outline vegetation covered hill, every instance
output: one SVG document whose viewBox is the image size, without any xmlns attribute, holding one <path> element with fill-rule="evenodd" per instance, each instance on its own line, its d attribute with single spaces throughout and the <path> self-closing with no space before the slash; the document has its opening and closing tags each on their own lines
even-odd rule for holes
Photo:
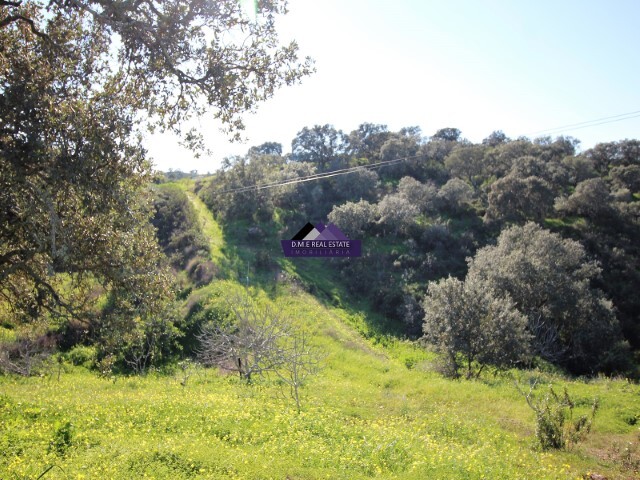
<svg viewBox="0 0 640 480">
<path fill-rule="evenodd" d="M 101 376 L 95 369 L 95 349 L 76 346 L 39 377 L 0 376 L 0 418 L 3 430 L 0 471 L 7 478 L 65 478 L 469 478 L 600 478 L 633 478 L 638 473 L 640 441 L 637 423 L 640 416 L 639 387 L 622 379 L 599 378 L 575 380 L 550 369 L 491 371 L 474 380 L 448 379 L 441 376 L 438 357 L 418 345 L 391 334 L 396 326 L 340 281 L 340 271 L 322 259 L 284 260 L 269 242 L 281 233 L 264 222 L 259 242 L 248 233 L 249 221 L 218 223 L 189 190 L 190 182 L 161 186 L 158 205 L 167 205 L 170 194 L 181 201 L 191 220 L 182 222 L 205 236 L 200 249 L 181 261 L 213 262 L 217 279 L 199 285 L 184 269 L 182 322 L 176 323 L 184 335 L 177 339 L 187 354 L 197 340 L 196 324 L 222 318 L 229 298 L 249 293 L 257 303 L 276 306 L 296 327 L 305 329 L 321 359 L 322 370 L 307 379 L 301 389 L 302 408 L 299 414 L 287 388 L 277 377 L 257 378 L 249 385 L 235 374 L 203 368 L 186 359 L 142 376 L 125 376 L 103 369 Z M 535 415 L 514 383 L 540 400 L 548 396 L 550 384 L 560 393 L 565 385 L 575 405 L 574 419 L 588 413 L 595 396 L 601 404 L 589 436 L 563 450 L 544 451 L 537 445 Z M 378 249 L 390 248 L 379 239 Z"/>
<path fill-rule="evenodd" d="M 639 262 L 640 142 L 632 140 L 603 144 L 579 154 L 574 138 L 508 139 L 499 131 L 475 145 L 453 127 L 424 138 L 417 126 L 391 132 L 385 126 L 365 123 L 348 135 L 328 125 L 301 129 L 288 156 L 278 143 L 265 143 L 226 161 L 212 177 L 173 182 L 151 171 L 139 132 L 157 129 L 181 134 L 183 141 L 196 150 L 202 141 L 197 132 L 182 130 L 195 117 L 206 114 L 219 118 L 232 135 L 242 129 L 242 113 L 312 72 L 311 60 L 297 58 L 297 44 L 280 44 L 274 20 L 286 11 L 285 1 L 262 2 L 250 18 L 237 0 L 151 2 L 28 0 L 0 2 L 0 425 L 0 478 L 576 478 L 628 478 L 638 474 L 638 360 L 640 345 Z M 361 259 L 284 259 L 278 240 L 292 237 L 304 224 L 329 221 L 365 244 Z"/>
<path fill-rule="evenodd" d="M 255 247 L 249 267 L 263 272 L 282 264 L 276 240 L 292 237 L 306 222 L 333 222 L 353 238 L 364 239 L 363 257 L 330 261 L 325 268 L 337 272 L 336 279 L 356 298 L 369 304 L 390 330 L 415 338 L 423 333 L 424 304 L 435 300 L 427 294 L 429 284 L 453 276 L 489 296 L 506 297 L 527 320 L 530 353 L 579 374 L 615 373 L 635 376 L 634 355 L 640 345 L 638 291 L 640 285 L 638 252 L 640 147 L 636 139 L 602 145 L 578 154 L 578 141 L 571 138 L 509 139 L 497 131 L 478 145 L 465 140 L 457 129 L 442 129 L 430 137 L 422 137 L 416 126 L 392 133 L 382 125 L 363 124 L 348 135 L 328 125 L 302 129 L 292 142 L 293 154 L 283 156 L 281 145 L 269 143 L 250 149 L 246 156 L 228 159 L 216 176 L 197 182 L 198 194 L 230 232 L 237 232 L 235 240 Z"/>
<path fill-rule="evenodd" d="M 529 479 L 588 478 L 591 473 L 622 479 L 634 477 L 638 469 L 640 389 L 627 381 L 607 379 L 571 380 L 559 374 L 516 370 L 483 376 L 477 380 L 449 380 L 434 370 L 436 356 L 409 342 L 383 335 L 370 322 L 369 313 L 351 301 L 345 288 L 335 283 L 326 266 L 312 261 L 283 267 L 292 277 L 299 271 L 301 280 L 273 281 L 250 270 L 250 294 L 258 303 L 276 305 L 295 325 L 309 331 L 313 346 L 322 354 L 322 369 L 302 386 L 302 411 L 298 413 L 286 387 L 273 376 L 248 384 L 236 375 L 184 361 L 143 376 L 101 375 L 72 363 L 92 366 L 92 349 L 75 348 L 41 377 L 0 376 L 0 420 L 2 427 L 0 474 L 3 478 L 47 478 L 292 478 L 490 478 Z M 534 445 L 535 416 L 513 384 L 516 380 L 526 390 L 537 382 L 536 395 L 544 396 L 550 383 L 559 391 L 566 385 L 576 406 L 574 416 L 588 412 L 593 397 L 599 397 L 601 407 L 587 440 L 564 451 L 542 451 Z M 255 260 L 256 251 L 217 224 L 208 212 L 198 208 L 200 223 L 223 237 L 211 238 L 213 256 L 220 267 L 219 275 L 232 274 L 238 264 Z M 224 308 L 229 297 L 246 292 L 246 287 L 235 280 L 220 280 L 192 289 L 186 307 L 212 319 Z M 314 278 L 317 296 L 304 291 Z"/>
</svg>

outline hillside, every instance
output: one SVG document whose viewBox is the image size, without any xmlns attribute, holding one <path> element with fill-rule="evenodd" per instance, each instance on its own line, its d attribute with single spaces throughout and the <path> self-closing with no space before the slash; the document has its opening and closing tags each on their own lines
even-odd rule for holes
<svg viewBox="0 0 640 480">
<path fill-rule="evenodd" d="M 257 276 L 284 266 L 278 245 L 281 239 L 289 239 L 308 222 L 333 222 L 350 238 L 363 240 L 362 258 L 338 258 L 322 263 L 300 259 L 285 264 L 303 266 L 299 273 L 313 294 L 318 287 L 331 298 L 331 293 L 319 286 L 331 271 L 330 290 L 340 286 L 384 325 L 383 330 L 416 339 L 425 332 L 433 344 L 440 344 L 435 328 L 423 330 L 426 308 L 433 308 L 438 287 L 452 293 L 459 283 L 445 281 L 450 276 L 462 282 L 461 288 L 477 292 L 471 298 L 486 298 L 475 304 L 502 302 L 505 315 L 525 316 L 526 330 L 533 338 L 518 348 L 577 375 L 620 375 L 638 377 L 637 357 L 640 346 L 640 321 L 637 291 L 640 287 L 638 246 L 640 194 L 640 148 L 636 139 L 608 143 L 580 153 L 579 141 L 570 137 L 509 139 L 499 130 L 475 145 L 462 137 L 459 129 L 445 128 L 426 138 L 417 126 L 390 132 L 385 125 L 364 124 L 348 134 L 327 125 L 302 129 L 292 141 L 293 153 L 282 155 L 282 145 L 270 143 L 250 148 L 246 155 L 227 159 L 213 177 L 197 179 L 195 191 L 224 227 L 231 242 L 252 249 L 240 259 L 244 269 L 251 269 Z M 306 273 L 321 265 L 320 270 L 305 278 Z M 528 361 L 513 354 L 512 362 Z M 438 325 L 454 317 L 439 318 Z"/>
<path fill-rule="evenodd" d="M 482 478 L 529 479 L 588 478 L 593 472 L 611 479 L 634 478 L 638 470 L 640 441 L 636 422 L 640 416 L 640 387 L 626 381 L 609 379 L 571 380 L 558 374 L 516 370 L 484 375 L 477 380 L 447 380 L 434 370 L 435 356 L 412 343 L 387 335 L 365 305 L 354 302 L 324 263 L 313 261 L 275 262 L 287 281 L 273 282 L 271 270 L 249 271 L 249 293 L 259 301 L 279 306 L 298 325 L 310 331 L 313 345 L 323 353 L 323 368 L 302 386 L 302 412 L 298 414 L 287 393 L 275 378 L 260 380 L 249 386 L 235 376 L 185 363 L 139 377 L 108 376 L 101 378 L 94 373 L 65 362 L 42 377 L 0 377 L 0 419 L 2 423 L 0 478 L 158 478 L 278 478 L 301 479 L 324 478 Z M 576 406 L 576 415 L 587 412 L 594 396 L 602 402 L 591 435 L 569 451 L 539 452 L 534 447 L 534 415 L 514 385 L 514 380 L 525 386 L 537 381 L 537 392 L 545 392 L 546 385 L 567 386 Z M 235 293 L 244 292 L 245 268 L 256 260 L 257 247 L 241 240 L 243 225 L 227 232 L 192 194 L 188 194 L 211 246 L 209 255 L 219 266 L 221 279 L 190 291 L 185 309 L 198 303 L 204 312 L 213 312 Z"/>
<path fill-rule="evenodd" d="M 572 71 L 586 80 L 611 75 L 608 90 L 620 95 L 595 97 L 566 91 L 560 80 L 545 73 L 570 64 L 566 60 L 594 57 L 584 45 L 567 56 L 567 37 L 551 43 L 553 52 L 520 56 L 525 62 L 514 71 L 513 55 L 502 55 L 508 71 L 526 75 L 520 80 L 499 74 L 500 55 L 466 64 L 484 71 L 480 76 L 441 64 L 470 32 L 484 54 L 496 48 L 505 53 L 514 32 L 540 51 L 535 24 L 551 26 L 547 19 L 522 11 L 506 15 L 535 22 L 515 32 L 498 14 L 482 24 L 481 35 L 464 27 L 463 8 L 430 15 L 417 2 L 410 16 L 421 26 L 407 35 L 358 32 L 376 25 L 375 8 L 353 20 L 344 2 L 303 8 L 312 14 L 306 20 L 289 11 L 287 1 L 173 0 L 171 1 L 51 0 L 0 1 L 0 479 L 640 479 L 640 141 L 625 136 L 621 122 L 640 118 L 640 111 L 613 114 L 632 104 L 616 79 L 623 74 L 614 47 L 601 49 L 610 58 L 572 63 Z M 467 136 L 449 124 L 425 136 L 418 125 L 392 130 L 387 125 L 365 122 L 348 132 L 329 124 L 291 128 L 292 123 L 329 113 L 345 126 L 356 114 L 461 122 Z M 480 140 L 490 122 L 506 117 L 508 130 L 557 133 L 600 127 L 582 143 L 569 135 L 509 138 L 501 129 Z M 320 18 L 337 7 L 350 39 L 328 38 Z M 581 23 L 591 28 L 614 18 L 585 8 Z M 298 42 L 317 29 L 318 64 Z M 367 48 L 376 58 L 353 54 L 369 37 L 387 42 L 384 48 Z M 454 29 L 432 29 L 420 17 L 444 19 L 450 12 Z M 279 95 L 318 70 L 325 80 Z M 245 116 L 271 104 L 258 115 L 273 119 L 260 127 Z M 228 142 L 261 138 L 243 154 Z M 493 81 L 490 89 L 481 79 L 514 80 L 522 89 Z M 565 25 L 580 8 L 553 17 Z M 393 49 L 392 42 L 406 36 L 412 46 Z M 416 46 L 435 55 L 409 54 Z M 290 151 L 278 142 L 291 134 Z"/>
</svg>

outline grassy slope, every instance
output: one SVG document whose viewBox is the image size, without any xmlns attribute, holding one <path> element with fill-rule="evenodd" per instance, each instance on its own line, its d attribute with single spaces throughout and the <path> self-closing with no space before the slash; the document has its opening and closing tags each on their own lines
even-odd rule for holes
<svg viewBox="0 0 640 480">
<path fill-rule="evenodd" d="M 592 436 L 570 452 L 541 453 L 532 449 L 533 415 L 513 386 L 513 376 L 523 384 L 538 376 L 543 383 L 565 384 L 561 379 L 533 372 L 517 372 L 476 381 L 449 381 L 432 372 L 428 364 L 433 357 L 404 342 L 388 342 L 387 346 L 375 345 L 357 332 L 367 330 L 363 312 L 350 304 L 344 292 L 331 286 L 331 271 L 314 262 L 283 263 L 282 268 L 319 283 L 319 298 L 287 285 L 265 290 L 258 285 L 251 292 L 262 301 L 276 303 L 287 315 L 312 332 L 313 341 L 326 355 L 324 370 L 303 387 L 303 412 L 299 416 L 276 382 L 264 381 L 247 387 L 235 377 L 189 366 L 186 386 L 182 386 L 183 372 L 137 378 L 103 379 L 79 367 L 69 369 L 59 377 L 23 379 L 0 377 L 0 478 L 35 478 L 51 465 L 57 465 L 42 478 L 257 478 L 299 479 L 324 478 L 502 478 L 507 479 L 578 478 L 590 471 L 604 474 L 609 478 L 633 478 L 633 473 L 614 464 L 616 442 L 620 445 L 638 441 L 638 426 L 629 424 L 640 418 L 640 387 L 621 381 L 566 382 L 582 413 L 594 396 L 600 397 L 602 405 Z M 233 254 L 244 260 L 252 257 L 248 252 L 222 242 L 223 234 L 207 210 L 198 208 L 207 232 L 216 236 L 214 255 Z M 244 289 L 235 280 L 226 280 L 206 286 L 194 293 L 215 304 Z M 69 441 L 56 432 L 68 422 L 73 424 Z"/>
</svg>

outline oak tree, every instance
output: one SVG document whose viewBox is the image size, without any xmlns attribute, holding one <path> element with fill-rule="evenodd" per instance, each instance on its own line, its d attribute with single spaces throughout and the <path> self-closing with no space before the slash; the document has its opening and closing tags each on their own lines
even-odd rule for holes
<svg viewBox="0 0 640 480">
<path fill-rule="evenodd" d="M 243 128 L 241 115 L 272 95 L 278 87 L 295 82 L 312 70 L 310 60 L 298 61 L 296 43 L 281 45 L 275 28 L 277 16 L 286 12 L 286 2 L 261 2 L 256 21 L 243 13 L 237 0 L 130 0 L 20 0 L 0 2 L 0 300 L 10 308 L 14 319 L 25 320 L 41 316 L 44 310 L 56 315 L 78 315 L 89 296 L 74 301 L 80 291 L 99 285 L 108 295 L 109 328 L 104 331 L 130 332 L 140 324 L 166 319 L 170 280 L 162 263 L 150 222 L 151 200 L 147 190 L 151 167 L 140 141 L 145 128 L 167 129 L 182 133 L 184 142 L 196 148 L 200 137 L 185 126 L 189 119 L 206 114 L 216 117 L 234 137 Z M 126 336 L 117 335 L 110 341 L 116 348 Z"/>
</svg>

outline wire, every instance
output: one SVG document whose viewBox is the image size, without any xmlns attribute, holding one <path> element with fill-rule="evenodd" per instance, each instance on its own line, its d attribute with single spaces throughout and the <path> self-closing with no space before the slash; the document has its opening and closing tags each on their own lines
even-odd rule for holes
<svg viewBox="0 0 640 480">
<path fill-rule="evenodd" d="M 404 160 L 416 157 L 406 157 L 364 166 L 358 166 L 316 174 L 309 175 L 304 177 L 299 177 L 288 179 L 282 181 L 269 184 L 255 185 L 226 190 L 218 193 L 220 194 L 231 193 L 239 193 L 256 190 L 255 191 L 282 186 L 290 185 L 300 183 L 304 183 L 310 181 L 317 180 L 353 173 L 360 170 L 370 170 L 397 163 Z"/>
<path fill-rule="evenodd" d="M 301 183 L 344 175 L 364 170 L 373 170 L 405 161 L 421 157 L 424 155 L 415 155 L 413 156 L 402 157 L 390 160 L 378 162 L 373 164 L 352 167 L 341 169 L 299 177 L 287 179 L 277 182 L 266 184 L 241 187 L 225 190 L 220 192 L 216 192 L 217 195 L 232 193 L 241 193 L 249 191 L 254 191 Z"/>
<path fill-rule="evenodd" d="M 526 136 L 530 136 L 544 134 L 560 133 L 564 130 L 575 130 L 604 124 L 617 122 L 630 119 L 635 118 L 640 116 L 640 110 L 636 111 L 591 120 L 557 127 L 541 130 L 525 135 Z M 619 118 L 624 117 L 626 118 Z"/>
<path fill-rule="evenodd" d="M 250 191 L 256 191 L 324 179 L 356 172 L 364 170 L 373 170 L 405 161 L 415 159 L 425 155 L 414 155 L 375 163 L 367 165 L 350 167 L 336 170 L 287 179 L 276 182 L 259 185 L 254 185 L 234 188 L 216 192 L 215 195 L 242 193 Z M 546 133 L 561 133 L 564 129 L 575 130 L 604 124 L 617 122 L 634 118 L 640 117 L 640 110 L 631 112 L 562 126 L 538 131 L 524 136 L 531 136 Z"/>
<path fill-rule="evenodd" d="M 605 124 L 613 123 L 626 120 L 635 118 L 640 117 L 640 113 L 636 115 L 631 116 L 624 118 L 617 119 L 615 120 L 611 120 L 580 126 L 573 128 L 568 129 L 567 131 L 577 130 L 594 126 Z M 555 133 L 559 133 L 561 132 L 557 132 Z"/>
</svg>

